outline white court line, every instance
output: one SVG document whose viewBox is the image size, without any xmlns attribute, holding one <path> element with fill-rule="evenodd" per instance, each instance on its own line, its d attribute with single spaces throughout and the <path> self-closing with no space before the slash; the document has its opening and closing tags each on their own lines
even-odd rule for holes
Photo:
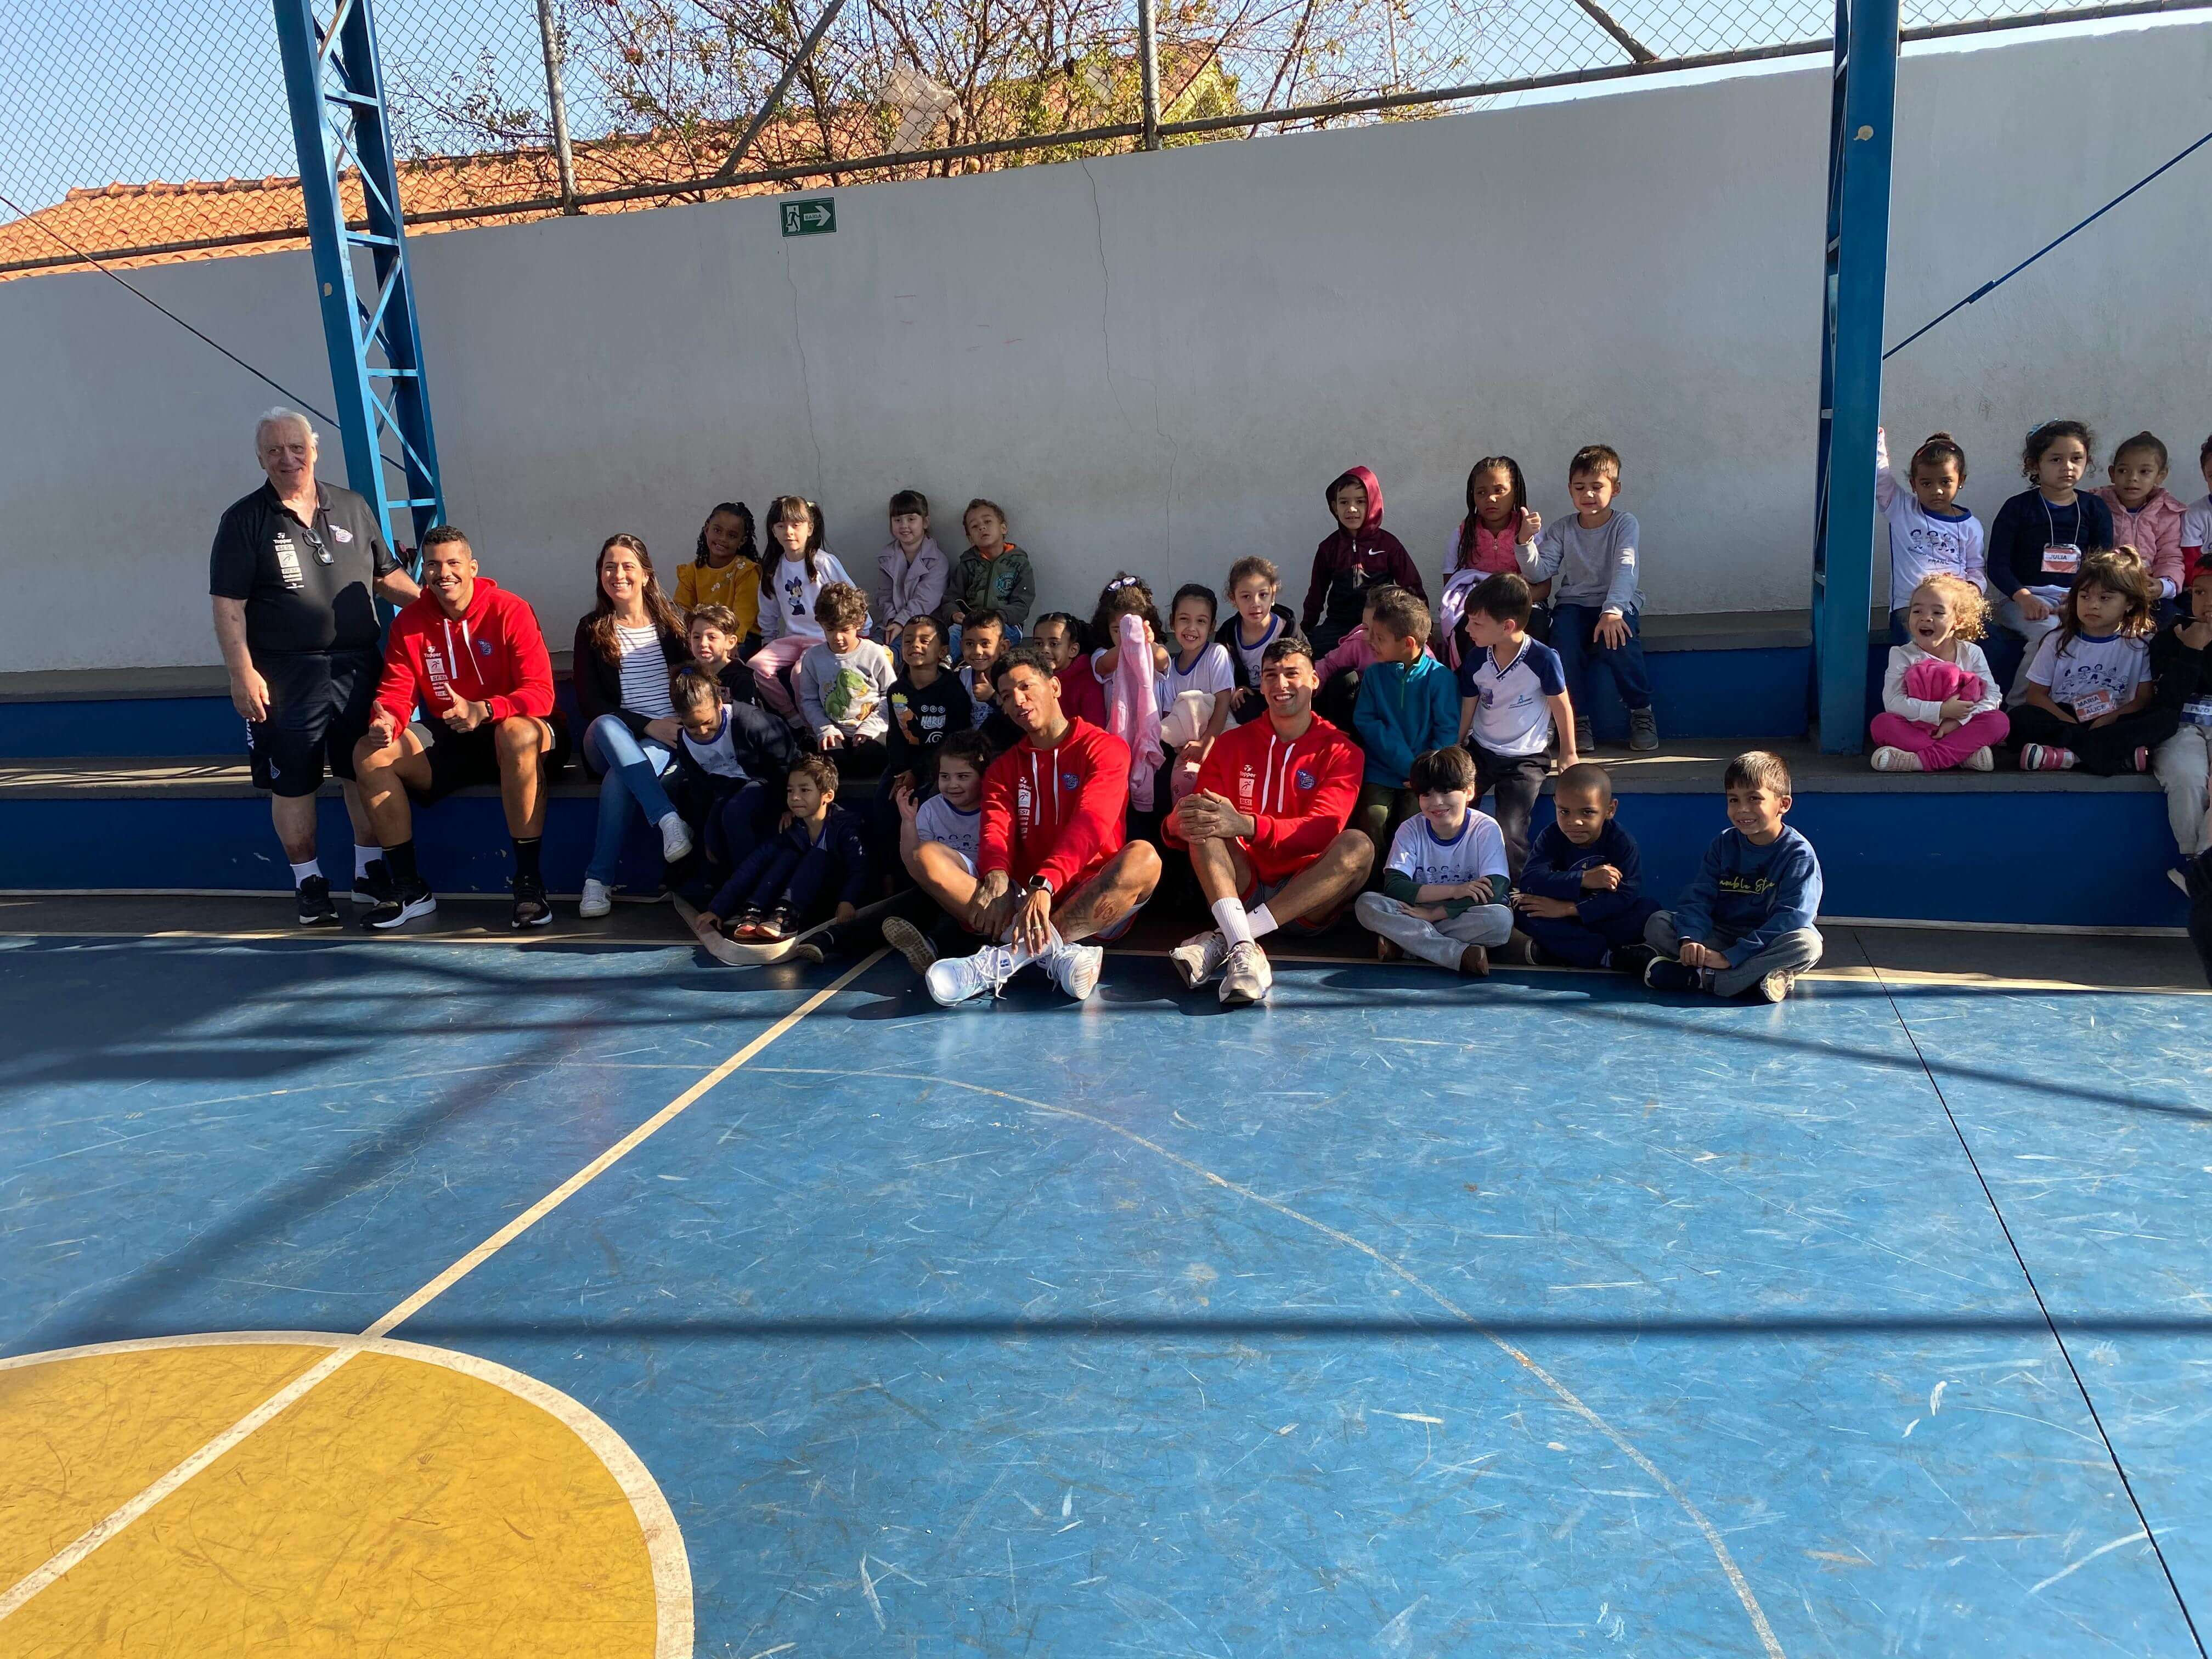
<svg viewBox="0 0 2212 1659">
<path fill-rule="evenodd" d="M 1619 1430 L 1520 1348 L 1485 1327 L 1479 1319 L 1393 1257 L 1362 1240 L 1221 1175 L 1121 1124 L 1081 1110 L 948 1077 L 884 1070 L 835 1071 L 826 1068 L 773 1066 L 761 1069 L 767 1073 L 887 1079 L 940 1084 L 1012 1102 L 1047 1115 L 1084 1121 L 1145 1148 L 1213 1186 L 1269 1209 L 1369 1258 L 1486 1339 L 1534 1376 L 1556 1400 L 1608 1440 L 1668 1495 L 1700 1533 L 1747 1617 L 1767 1659 L 1786 1659 L 1786 1653 L 1720 1532 L 1692 1499 Z"/>
<path fill-rule="evenodd" d="M 203 1470 L 299 1401 L 345 1364 L 454 1285 L 600 1176 L 883 958 L 886 952 L 878 949 L 786 1015 L 580 1170 L 368 1328 L 357 1339 L 348 1339 L 328 1356 L 74 1540 L 0 1595 L 1 1622 Z"/>
</svg>

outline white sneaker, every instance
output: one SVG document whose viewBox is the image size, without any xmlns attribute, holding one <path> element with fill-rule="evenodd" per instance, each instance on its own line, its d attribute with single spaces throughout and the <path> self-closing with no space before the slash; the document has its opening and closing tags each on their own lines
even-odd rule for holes
<svg viewBox="0 0 2212 1659">
<path fill-rule="evenodd" d="M 1199 988 L 1219 973 L 1231 951 L 1226 937 L 1218 929 L 1191 936 L 1170 951 L 1170 956 L 1187 988 Z"/>
<path fill-rule="evenodd" d="M 578 907 L 578 915 L 584 919 L 603 918 L 610 914 L 611 907 L 611 889 L 605 883 L 586 878 L 583 884 Z"/>
<path fill-rule="evenodd" d="M 1086 1000 L 1095 988 L 1102 971 L 1104 953 L 1102 946 L 1059 944 L 1038 961 L 1053 982 L 1063 993 L 1079 1002 Z"/>
<path fill-rule="evenodd" d="M 1966 757 L 1962 763 L 1966 769 L 1983 772 L 1993 771 L 1995 768 L 1995 757 L 1990 747 L 1984 746 Z"/>
<path fill-rule="evenodd" d="M 1240 941 L 1229 948 L 1218 999 L 1224 1007 L 1249 1006 L 1265 1000 L 1272 987 L 1272 968 L 1263 951 L 1253 941 Z"/>
<path fill-rule="evenodd" d="M 670 864 L 678 863 L 692 852 L 694 844 L 689 827 L 679 815 L 672 811 L 661 819 L 659 824 L 661 838 L 664 862 Z"/>
<path fill-rule="evenodd" d="M 1754 988 L 1758 999 L 1765 1003 L 1778 1004 L 1788 1000 L 1798 975 L 1794 971 L 1777 970 L 1763 975 Z"/>
<path fill-rule="evenodd" d="M 1891 746 L 1885 745 L 1876 748 L 1871 757 L 1871 768 L 1880 773 L 1916 773 L 1923 770 L 1920 757 L 1915 752 Z"/>
<path fill-rule="evenodd" d="M 930 965 L 924 975 L 925 986 L 932 999 L 941 1006 L 951 1007 L 988 993 L 994 998 L 1001 994 L 1006 983 L 1029 958 L 1008 945 L 993 944 L 968 957 L 939 959 Z"/>
</svg>

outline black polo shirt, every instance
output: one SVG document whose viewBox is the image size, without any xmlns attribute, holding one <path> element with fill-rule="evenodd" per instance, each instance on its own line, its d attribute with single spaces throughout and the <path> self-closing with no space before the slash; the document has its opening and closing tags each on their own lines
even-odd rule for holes
<svg viewBox="0 0 2212 1659">
<path fill-rule="evenodd" d="M 381 636 L 372 585 L 398 567 L 379 531 L 374 510 L 361 495 L 318 480 L 319 503 L 311 524 L 305 524 L 281 502 L 273 486 L 268 483 L 225 510 L 210 554 L 210 595 L 244 602 L 248 649 L 255 655 L 375 648 Z"/>
</svg>

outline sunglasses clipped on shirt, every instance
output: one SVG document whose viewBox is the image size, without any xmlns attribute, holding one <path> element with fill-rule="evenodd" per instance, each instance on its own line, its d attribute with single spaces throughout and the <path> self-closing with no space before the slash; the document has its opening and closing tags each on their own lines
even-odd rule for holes
<svg viewBox="0 0 2212 1659">
<path fill-rule="evenodd" d="M 303 524 L 301 527 L 306 538 L 313 549 L 319 562 L 326 567 L 334 564 L 334 557 L 324 539 L 312 526 Z"/>
</svg>

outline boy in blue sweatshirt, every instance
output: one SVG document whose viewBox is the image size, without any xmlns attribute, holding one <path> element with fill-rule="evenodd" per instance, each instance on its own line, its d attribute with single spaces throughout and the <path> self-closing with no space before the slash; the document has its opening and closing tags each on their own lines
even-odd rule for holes
<svg viewBox="0 0 2212 1659">
<path fill-rule="evenodd" d="M 1749 992 L 1770 1004 L 1786 1000 L 1798 975 L 1819 961 L 1824 943 L 1814 924 L 1823 891 L 1820 866 L 1809 842 L 1782 822 L 1792 802 L 1790 775 L 1783 758 L 1769 751 L 1751 751 L 1736 757 L 1727 768 L 1724 784 L 1730 826 L 1708 847 L 1700 872 L 1673 910 L 1652 915 L 1644 939 L 1656 955 L 1645 970 L 1644 982 L 1653 989 L 1736 996 Z"/>
<path fill-rule="evenodd" d="M 1659 907 L 1641 892 L 1640 854 L 1636 842 L 1616 821 L 1617 803 L 1603 767 L 1583 762 L 1560 773 L 1553 792 L 1555 823 L 1540 832 L 1529 850 L 1513 899 L 1519 927 L 1498 960 L 1612 969 L 1641 976 L 1656 954 L 1644 941 L 1646 927 Z"/>
<path fill-rule="evenodd" d="M 1419 810 L 1408 779 L 1415 756 L 1457 744 L 1460 701 L 1453 673 L 1425 650 L 1431 626 L 1430 610 L 1419 596 L 1401 588 L 1379 596 L 1364 625 L 1375 660 L 1362 674 L 1353 715 L 1354 735 L 1365 757 L 1363 783 L 1352 821 L 1376 845 L 1374 871 L 1383 870 L 1396 827 Z"/>
<path fill-rule="evenodd" d="M 835 805 L 838 780 L 833 763 L 811 754 L 796 759 L 785 782 L 789 822 L 739 861 L 699 921 L 700 928 L 721 930 L 728 938 L 750 943 L 770 943 L 791 937 L 821 920 L 848 921 L 866 896 L 867 859 L 860 812 Z"/>
</svg>

